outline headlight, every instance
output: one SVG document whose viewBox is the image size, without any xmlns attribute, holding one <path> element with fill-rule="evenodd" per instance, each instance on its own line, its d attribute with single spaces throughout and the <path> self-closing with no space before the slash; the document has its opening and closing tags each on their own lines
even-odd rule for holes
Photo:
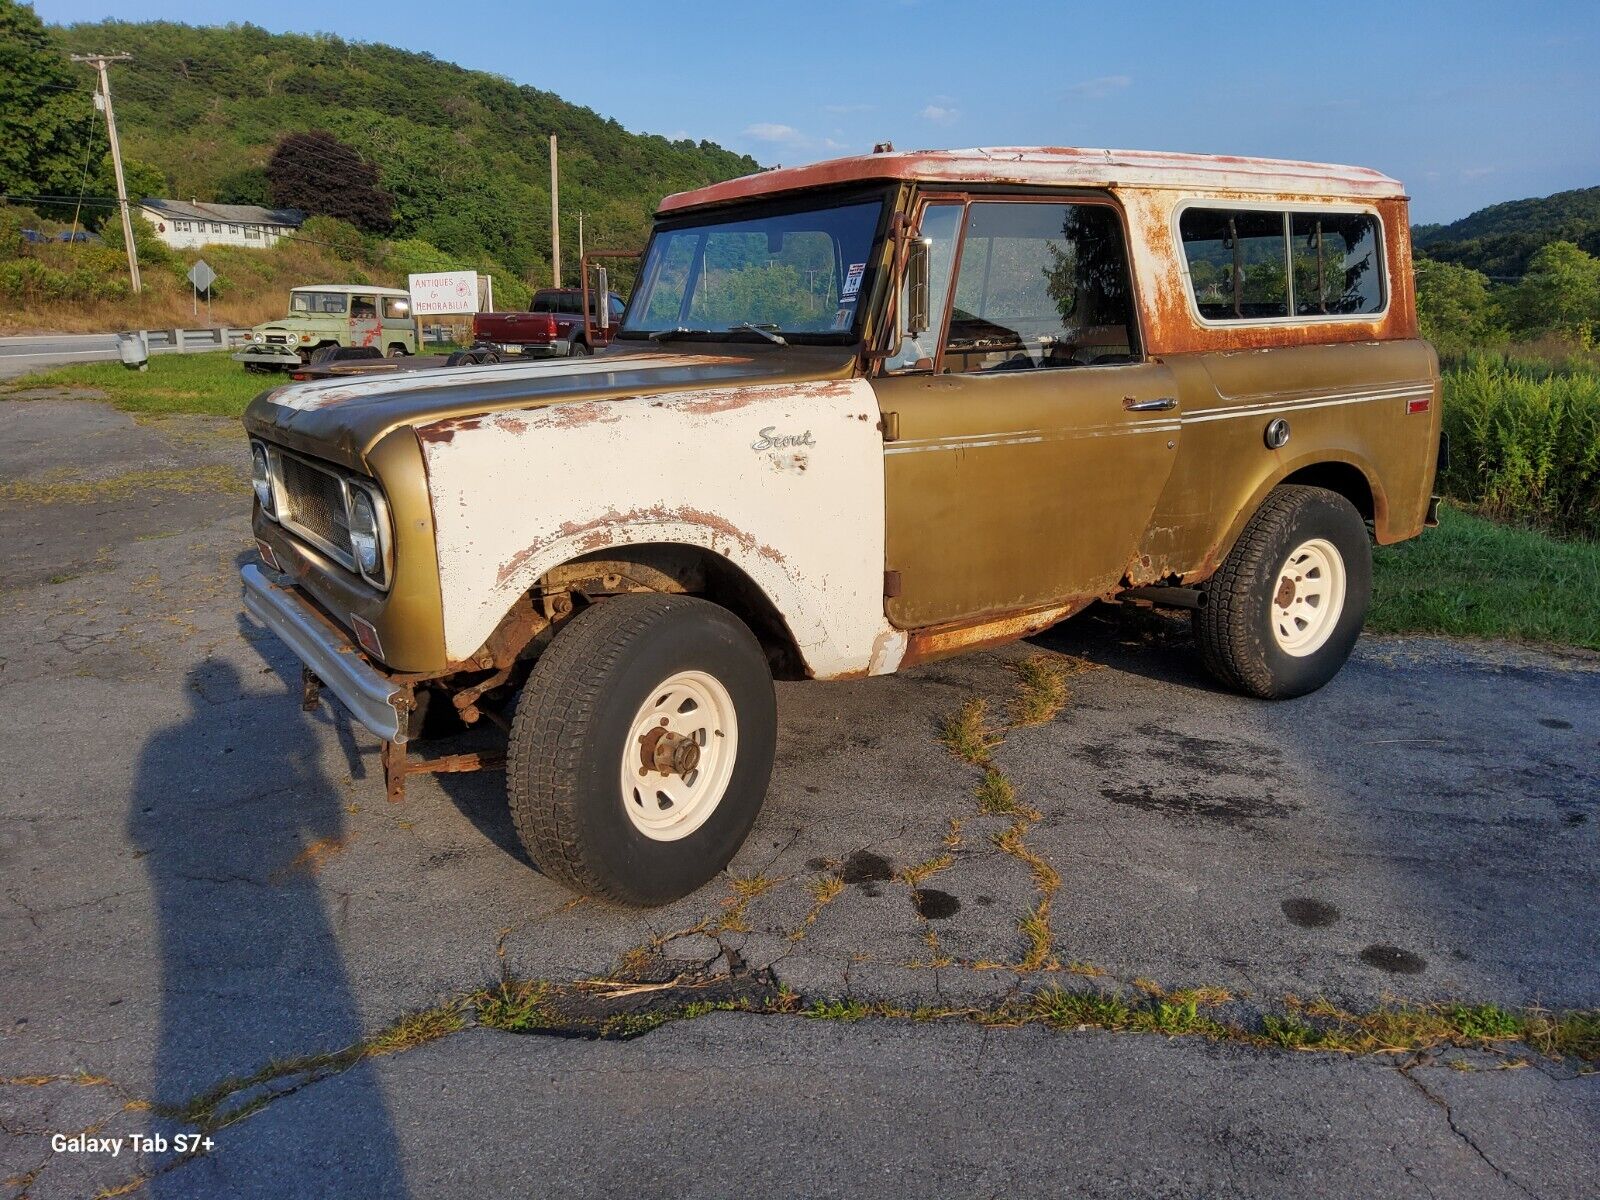
<svg viewBox="0 0 1600 1200">
<path fill-rule="evenodd" d="M 377 582 L 382 579 L 382 546 L 376 508 L 371 497 L 363 488 L 352 486 L 350 490 L 349 530 L 352 551 L 361 574 Z"/>
<path fill-rule="evenodd" d="M 273 510 L 273 502 L 270 467 L 266 450 L 262 444 L 253 442 L 251 446 L 252 456 L 252 482 L 256 498 L 264 511 L 270 514 Z"/>
<path fill-rule="evenodd" d="M 251 340 L 256 343 L 263 343 L 265 340 L 265 334 L 259 331 L 251 333 Z"/>
</svg>

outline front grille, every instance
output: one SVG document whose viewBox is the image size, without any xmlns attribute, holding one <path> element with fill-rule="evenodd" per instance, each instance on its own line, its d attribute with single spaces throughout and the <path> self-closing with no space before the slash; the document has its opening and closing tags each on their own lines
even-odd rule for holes
<svg viewBox="0 0 1600 1200">
<path fill-rule="evenodd" d="M 280 457 L 280 477 L 283 493 L 283 509 L 279 519 L 291 529 L 302 533 L 349 565 L 353 560 L 344 490 L 338 475 L 284 452 Z"/>
<path fill-rule="evenodd" d="M 285 344 L 287 340 L 286 335 L 276 334 L 268 334 L 265 339 L 267 343 L 274 344 Z"/>
</svg>

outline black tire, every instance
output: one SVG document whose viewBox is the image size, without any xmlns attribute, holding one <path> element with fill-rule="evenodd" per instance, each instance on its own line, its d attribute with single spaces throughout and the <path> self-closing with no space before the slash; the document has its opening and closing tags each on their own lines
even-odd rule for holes
<svg viewBox="0 0 1600 1200">
<path fill-rule="evenodd" d="M 399 343 L 391 343 L 386 348 L 385 353 L 385 357 L 392 358 L 406 357 L 409 352 L 403 344 Z"/>
<path fill-rule="evenodd" d="M 470 351 L 458 349 L 450 353 L 446 360 L 446 367 L 457 367 L 467 365 L 475 365 L 477 360 Z"/>
<path fill-rule="evenodd" d="M 1341 495 L 1318 487 L 1291 485 L 1275 488 L 1251 517 L 1239 539 L 1204 590 L 1205 604 L 1193 613 L 1194 632 L 1204 666 L 1221 684 L 1263 699 L 1286 699 L 1310 693 L 1330 681 L 1347 659 L 1360 634 L 1371 595 L 1371 545 L 1363 519 L 1351 503 Z M 1308 653 L 1297 655 L 1283 649 L 1273 631 L 1275 601 L 1290 554 L 1315 538 L 1332 546 L 1342 561 L 1345 581 L 1343 606 L 1324 642 Z"/>
<path fill-rule="evenodd" d="M 583 340 L 573 340 L 569 346 L 569 357 L 583 357 L 588 356 L 592 353 L 589 347 Z"/>
<path fill-rule="evenodd" d="M 510 812 L 520 839 L 538 868 L 573 891 L 621 904 L 647 907 L 664 904 L 696 890 L 723 869 L 746 838 L 766 795 L 776 744 L 776 699 L 766 657 L 752 632 L 730 612 L 705 600 L 669 594 L 612 598 L 574 616 L 537 661 L 518 699 L 509 745 L 507 776 Z M 737 753 L 723 797 L 700 827 L 677 841 L 658 841 L 639 831 L 625 809 L 618 768 L 637 713 L 663 681 L 682 671 L 705 672 L 726 688 L 737 720 Z"/>
</svg>

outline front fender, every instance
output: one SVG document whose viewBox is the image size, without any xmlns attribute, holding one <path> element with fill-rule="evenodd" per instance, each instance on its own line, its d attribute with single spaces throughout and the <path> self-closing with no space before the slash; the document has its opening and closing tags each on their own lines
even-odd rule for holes
<svg viewBox="0 0 1600 1200">
<path fill-rule="evenodd" d="M 600 550 L 644 543 L 674 542 L 703 547 L 733 562 L 760 587 L 789 627 L 810 674 L 825 678 L 894 667 L 874 662 L 889 642 L 882 603 L 884 481 L 876 399 L 865 381 L 832 381 L 770 384 L 576 402 L 439 421 L 418 428 L 432 496 L 447 655 L 458 661 L 476 652 L 512 605 L 553 567 Z"/>
</svg>

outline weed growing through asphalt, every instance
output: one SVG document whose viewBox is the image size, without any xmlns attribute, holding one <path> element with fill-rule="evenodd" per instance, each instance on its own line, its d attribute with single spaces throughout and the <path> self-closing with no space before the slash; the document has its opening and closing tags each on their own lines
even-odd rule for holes
<svg viewBox="0 0 1600 1200">
<path fill-rule="evenodd" d="M 965 702 L 958 711 L 945 719 L 939 739 L 954 756 L 974 766 L 986 767 L 990 764 L 993 752 L 1004 740 L 999 733 L 988 726 L 987 703 L 981 698 L 974 698 Z"/>
</svg>

